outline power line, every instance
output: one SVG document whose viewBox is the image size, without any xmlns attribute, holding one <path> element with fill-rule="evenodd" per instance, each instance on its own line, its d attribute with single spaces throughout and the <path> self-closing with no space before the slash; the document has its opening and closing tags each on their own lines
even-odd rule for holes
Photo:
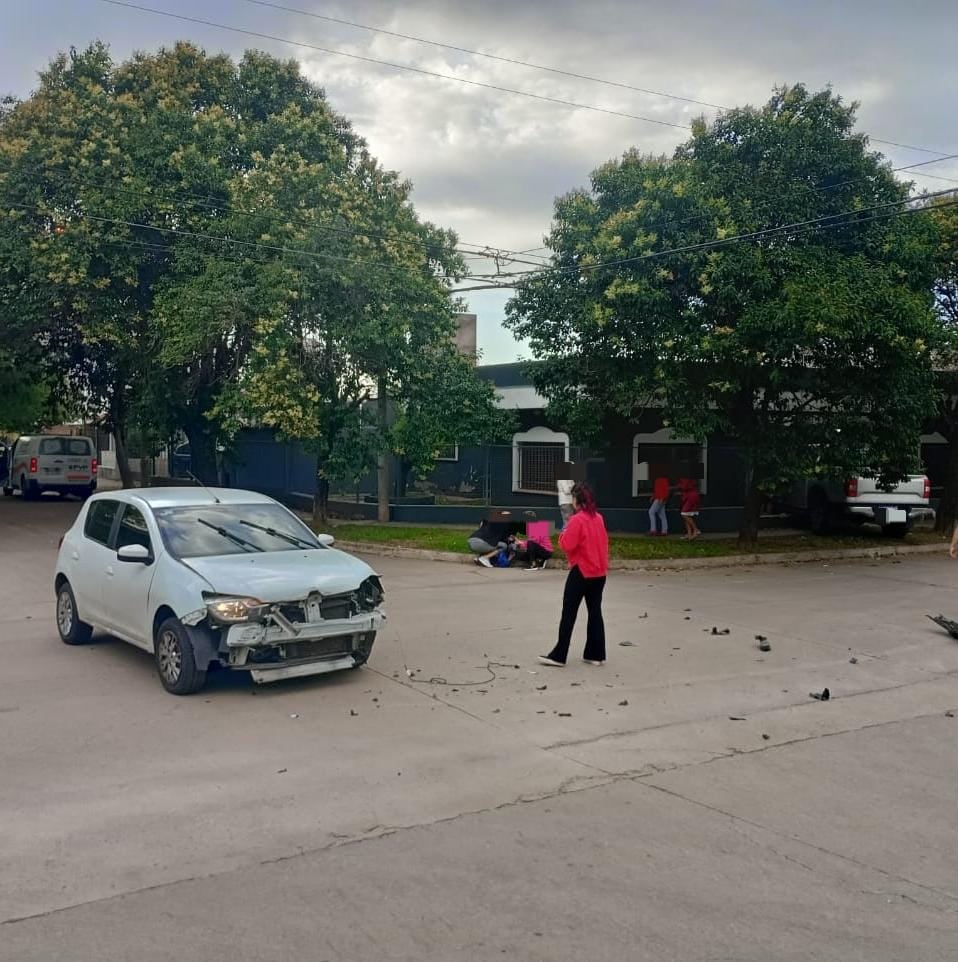
<svg viewBox="0 0 958 962">
<path fill-rule="evenodd" d="M 581 273 L 625 265 L 679 253 L 687 253 L 713 249 L 733 244 L 797 231 L 800 235 L 811 230 L 866 223 L 875 218 L 858 218 L 837 222 L 837 218 L 884 211 L 894 207 L 957 193 L 955 188 L 945 190 L 857 209 L 848 210 L 804 221 L 796 222 L 695 244 L 682 246 L 602 263 L 549 268 L 539 271 L 515 272 L 502 277 L 527 277 L 531 275 L 538 277 L 571 272 Z M 917 207 L 896 214 L 927 212 L 927 208 Z M 939 205 L 943 207 L 958 204 L 957 200 Z"/>
<path fill-rule="evenodd" d="M 629 83 L 600 78 L 546 65 L 530 62 L 457 45 L 433 40 L 309 11 L 264 0 L 244 0 L 252 5 L 279 10 L 304 16 L 323 21 L 380 34 L 496 61 L 548 72 L 553 74 L 647 94 L 664 98 L 722 110 L 729 109 L 721 105 L 634 85 Z"/>
<path fill-rule="evenodd" d="M 387 241 L 407 243 L 428 252 L 436 246 L 410 234 L 373 232 L 356 228 L 320 224 L 304 218 L 305 210 L 298 217 L 293 210 L 285 210 L 274 205 L 263 205 L 257 208 L 247 208 L 236 205 L 215 203 L 202 195 L 191 191 L 170 191 L 166 197 L 151 192 L 121 185 L 80 178 L 64 164 L 60 165 L 47 165 L 44 170 L 64 171 L 57 178 L 63 184 L 77 184 L 108 192 L 121 193 L 140 198 L 146 197 L 159 203 L 173 205 L 178 202 L 185 201 L 207 210 L 256 216 L 274 213 L 286 220 L 318 232 L 358 236 Z M 457 246 L 452 250 L 466 257 L 476 256 L 485 259 L 495 259 L 496 254 L 501 255 L 504 260 L 522 262 L 508 255 L 520 253 L 491 245 L 483 245 L 461 241 L 457 243 L 481 249 L 476 251 L 464 250 Z"/>
<path fill-rule="evenodd" d="M 662 227 L 677 227 L 708 219 L 714 215 L 710 213 L 702 213 L 683 218 L 668 218 L 641 225 L 644 230 L 652 230 Z M 814 193 L 821 193 L 871 180 L 871 174 L 860 177 L 838 182 L 834 184 L 824 185 L 813 187 L 803 184 L 810 191 Z M 887 172 L 894 173 L 913 170 L 917 168 L 958 158 L 958 154 L 951 154 L 946 156 L 891 169 Z M 754 210 L 760 212 L 764 210 L 769 210 L 772 206 L 771 202 L 755 205 Z M 519 253 L 528 254 L 540 250 L 552 250 L 548 247 L 538 247 Z M 942 177 L 937 179 L 958 183 L 958 179 Z M 914 199 L 921 199 L 916 197 L 903 200 L 896 203 L 904 203 Z M 503 276 L 501 275 L 486 275 L 490 276 Z M 836 214 L 827 216 L 840 216 Z"/>
<path fill-rule="evenodd" d="M 299 41 L 203 19 L 165 11 L 121 0 L 98 0 L 103 3 L 136 10 L 195 24 L 212 27 L 230 32 L 286 44 L 397 70 L 406 70 L 417 74 L 524 97 L 553 104 L 596 112 L 682 130 L 691 130 L 690 125 L 652 118 L 604 107 L 543 95 L 495 84 L 459 77 L 406 64 L 401 64 Z"/>
<path fill-rule="evenodd" d="M 252 250 L 262 250 L 285 255 L 296 255 L 318 260 L 326 260 L 351 264 L 367 268 L 377 268 L 389 271 L 399 271 L 406 274 L 410 273 L 410 269 L 399 265 L 365 260 L 277 245 L 272 245 L 202 232 L 167 227 L 115 218 L 110 218 L 83 212 L 79 219 L 98 223 L 152 231 L 199 240 L 213 241 L 241 247 Z M 34 211 L 52 217 L 51 213 L 41 206 L 13 202 L 9 207 Z M 473 275 L 460 275 L 467 278 Z"/>
<path fill-rule="evenodd" d="M 799 237 L 821 231 L 856 226 L 880 220 L 886 220 L 901 216 L 927 212 L 927 208 L 913 208 L 901 211 L 895 211 L 875 214 L 870 217 L 821 225 L 812 225 L 798 231 L 794 236 Z M 630 260 L 630 262 L 641 260 L 649 260 L 671 255 L 691 252 L 718 247 L 731 243 L 754 239 L 754 235 L 740 235 L 733 238 L 728 238 L 687 247 L 675 248 L 650 253 Z M 480 291 L 495 290 L 515 290 L 521 282 L 515 283 L 507 283 L 499 284 L 491 283 L 464 288 L 452 288 L 451 293 L 457 294 Z M 937 205 L 937 209 L 958 206 L 958 199 Z M 621 261 L 614 264 L 591 265 L 592 270 L 626 262 Z M 544 271 L 529 279 L 535 278 L 559 271 Z M 588 267 L 582 267 L 575 270 L 584 270 Z"/>
<path fill-rule="evenodd" d="M 260 249 L 275 253 L 292 254 L 325 260 L 334 260 L 345 263 L 361 263 L 367 266 L 378 266 L 384 269 L 399 270 L 397 266 L 301 249 L 269 244 L 245 239 L 165 227 L 119 219 L 105 218 L 84 212 L 81 216 L 89 220 L 157 231 L 177 235 L 238 245 L 251 249 Z M 431 245 L 398 235 L 375 234 L 344 228 L 311 224 L 307 225 L 321 232 L 341 233 L 392 240 L 408 241 L 425 253 L 429 252 Z M 516 258 L 503 257 L 516 263 L 526 263 L 538 270 L 503 274 L 498 272 L 494 275 L 473 273 L 464 273 L 459 276 L 462 280 L 530 275 L 542 270 L 548 271 L 552 268 Z M 142 191 L 114 184 L 98 183 L 64 175 L 60 182 L 85 184 L 102 190 L 142 196 Z M 257 215 L 262 212 L 271 211 L 289 219 L 289 213 L 274 207 L 265 207 L 260 210 L 253 210 L 227 205 L 218 205 L 203 201 L 196 201 L 197 205 L 216 210 Z M 711 214 L 701 214 L 689 218 L 655 222 L 644 227 L 675 226 L 708 218 Z M 870 179 L 864 177 L 812 189 L 818 191 L 824 191 Z M 944 161 L 951 158 L 947 157 L 923 162 L 894 170 L 904 170 Z M 488 249 L 477 256 L 498 261 L 495 251 Z M 22 204 L 15 204 L 11 206 L 41 211 L 43 208 Z M 160 202 L 172 205 L 174 201 L 154 195 L 149 195 Z M 180 192 L 177 196 L 181 198 L 195 198 L 199 195 Z M 840 216 L 847 212 L 841 212 L 818 219 L 823 220 Z M 906 199 L 891 203 L 896 205 L 910 201 Z M 785 227 L 765 230 L 783 230 Z"/>
<path fill-rule="evenodd" d="M 541 71 L 616 88 L 629 90 L 667 99 L 725 111 L 735 109 L 729 106 L 604 78 L 597 77 L 560 68 L 491 53 L 450 43 L 438 41 L 310 11 L 266 0 L 244 0 L 247 4 L 283 11 L 318 20 L 406 40 L 438 48 Z M 873 142 L 931 154 L 942 154 L 942 152 L 923 147 L 872 137 Z"/>
</svg>

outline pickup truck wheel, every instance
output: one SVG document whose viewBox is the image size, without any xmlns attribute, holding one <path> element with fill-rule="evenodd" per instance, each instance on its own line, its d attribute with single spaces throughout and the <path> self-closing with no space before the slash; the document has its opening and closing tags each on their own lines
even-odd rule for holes
<svg viewBox="0 0 958 962">
<path fill-rule="evenodd" d="M 911 525 L 907 523 L 896 523 L 883 526 L 882 531 L 883 536 L 890 538 L 902 539 L 908 535 Z"/>
<path fill-rule="evenodd" d="M 812 532 L 817 535 L 827 535 L 831 529 L 831 508 L 825 495 L 821 491 L 813 493 L 810 497 L 808 510 L 810 527 Z"/>
<path fill-rule="evenodd" d="M 92 627 L 81 621 L 78 615 L 75 598 L 69 583 L 64 582 L 57 592 L 56 607 L 56 619 L 58 632 L 62 641 L 69 645 L 79 645 L 87 643 L 92 636 Z"/>
<path fill-rule="evenodd" d="M 197 669 L 193 644 L 180 622 L 173 617 L 161 623 L 156 633 L 155 642 L 155 657 L 158 673 L 163 687 L 172 694 L 185 695 L 194 693 L 204 686 L 206 678 L 206 670 Z"/>
<path fill-rule="evenodd" d="M 36 500 L 39 496 L 39 491 L 35 482 L 29 481 L 23 476 L 20 477 L 20 484 L 21 498 L 26 501 L 31 501 Z"/>
</svg>

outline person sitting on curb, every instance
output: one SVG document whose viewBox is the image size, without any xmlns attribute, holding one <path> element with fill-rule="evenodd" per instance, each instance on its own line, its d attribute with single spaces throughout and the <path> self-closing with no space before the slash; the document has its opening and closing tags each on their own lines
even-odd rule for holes
<svg viewBox="0 0 958 962">
<path fill-rule="evenodd" d="M 550 523 L 546 521 L 538 521 L 535 512 L 530 511 L 525 514 L 527 519 L 526 526 L 527 539 L 520 553 L 526 563 L 526 570 L 539 570 L 544 569 L 554 553 L 554 547 L 550 535 Z"/>
<path fill-rule="evenodd" d="M 471 551 L 476 554 L 475 563 L 486 567 L 493 567 L 492 559 L 501 551 L 505 549 L 512 525 L 504 522 L 492 522 L 487 518 L 482 520 L 479 527 L 468 539 L 468 545 Z"/>
</svg>

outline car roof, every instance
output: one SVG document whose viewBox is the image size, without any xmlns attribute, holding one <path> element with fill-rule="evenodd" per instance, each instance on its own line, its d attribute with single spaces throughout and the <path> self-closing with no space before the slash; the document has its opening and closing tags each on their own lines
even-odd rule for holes
<svg viewBox="0 0 958 962">
<path fill-rule="evenodd" d="M 139 488 L 99 493 L 93 500 L 113 499 L 127 501 L 139 501 L 154 509 L 173 507 L 214 506 L 217 502 L 226 505 L 236 504 L 275 503 L 274 499 L 259 493 L 245 490 L 228 488 L 206 488 L 190 486 L 172 487 Z"/>
<path fill-rule="evenodd" d="M 49 439 L 82 440 L 88 441 L 92 443 L 92 437 L 81 435 L 51 434 L 31 434 L 29 435 L 22 435 L 18 438 L 18 442 L 28 442 Z"/>
</svg>

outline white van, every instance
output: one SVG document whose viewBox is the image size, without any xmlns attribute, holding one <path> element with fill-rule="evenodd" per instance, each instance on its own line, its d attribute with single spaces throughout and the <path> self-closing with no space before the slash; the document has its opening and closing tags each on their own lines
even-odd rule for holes
<svg viewBox="0 0 958 962">
<path fill-rule="evenodd" d="M 98 465 L 94 443 L 91 438 L 53 435 L 22 436 L 16 443 L 9 459 L 9 472 L 2 492 L 9 497 L 17 489 L 24 500 L 36 499 L 46 491 L 77 495 L 86 498 L 96 491 Z"/>
</svg>

